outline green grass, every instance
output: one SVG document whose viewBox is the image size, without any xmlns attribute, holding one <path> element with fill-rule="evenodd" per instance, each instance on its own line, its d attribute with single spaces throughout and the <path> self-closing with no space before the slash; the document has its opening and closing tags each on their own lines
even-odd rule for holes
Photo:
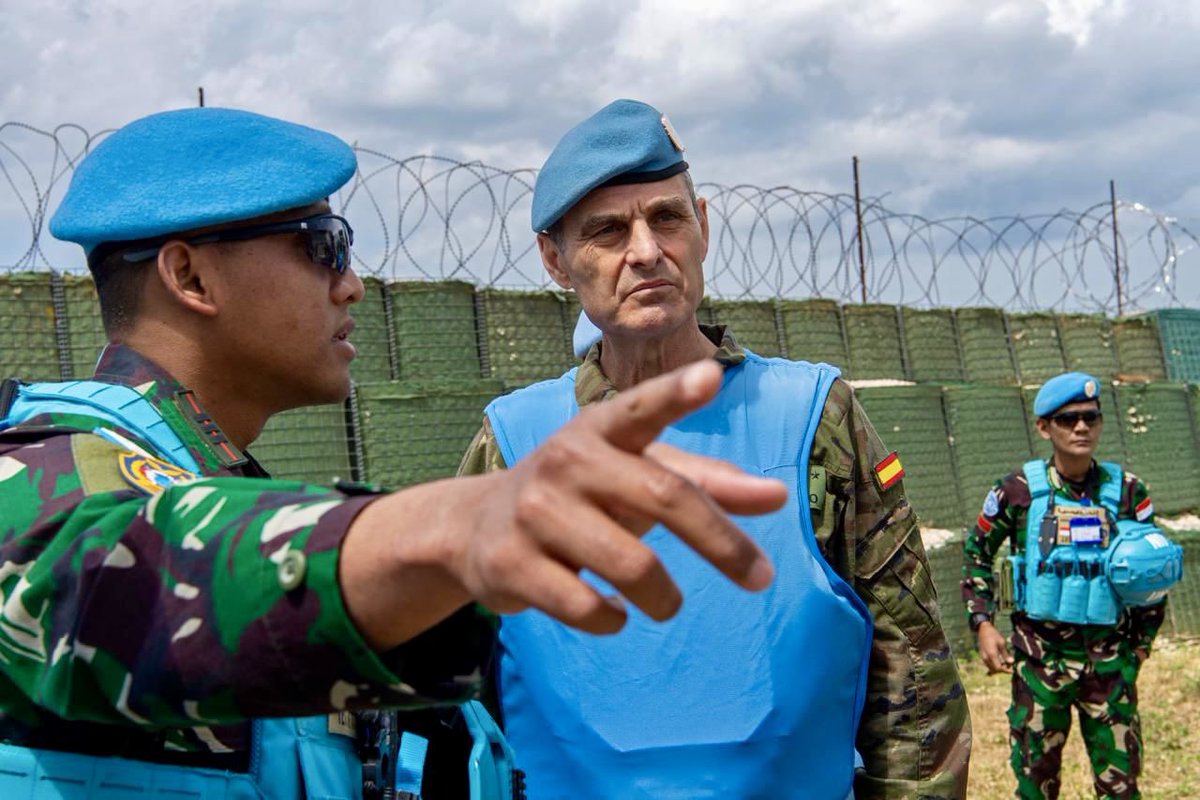
<svg viewBox="0 0 1200 800">
<path fill-rule="evenodd" d="M 1139 783 L 1144 800 L 1193 800 L 1200 797 L 1200 640 L 1166 640 L 1160 637 L 1153 655 L 1143 668 L 1138 684 L 1144 746 L 1144 765 Z M 976 658 L 959 662 L 971 706 L 974 734 L 968 800 L 995 800 L 1012 797 L 1015 783 L 1009 764 L 1008 726 L 1005 714 L 1009 703 L 1011 682 L 1008 675 L 988 676 L 980 661 Z M 1093 797 L 1090 772 L 1076 717 L 1064 756 L 1062 800 L 1088 800 Z"/>
</svg>

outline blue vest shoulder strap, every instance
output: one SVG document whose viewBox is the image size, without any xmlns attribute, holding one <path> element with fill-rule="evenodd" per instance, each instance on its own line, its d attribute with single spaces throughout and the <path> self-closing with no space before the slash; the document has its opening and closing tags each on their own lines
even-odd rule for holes
<svg viewBox="0 0 1200 800">
<path fill-rule="evenodd" d="M 1023 464 L 1022 469 L 1027 481 L 1032 499 L 1037 499 L 1049 495 L 1051 491 L 1051 486 L 1048 479 L 1047 465 L 1042 459 L 1034 459 Z"/>
<path fill-rule="evenodd" d="M 1123 483 L 1123 471 L 1120 464 L 1113 462 L 1101 462 L 1100 466 L 1106 472 L 1106 478 L 1100 488 L 1098 501 L 1109 511 L 1114 522 L 1117 518 Z"/>
<path fill-rule="evenodd" d="M 152 446 L 163 459 L 190 471 L 200 473 L 200 466 L 186 446 L 149 400 L 130 387 L 90 380 L 52 383 L 33 383 L 20 386 L 7 414 L 0 422 L 1 431 L 45 413 L 63 413 L 90 417 L 102 424 L 115 425 L 133 433 Z"/>
</svg>

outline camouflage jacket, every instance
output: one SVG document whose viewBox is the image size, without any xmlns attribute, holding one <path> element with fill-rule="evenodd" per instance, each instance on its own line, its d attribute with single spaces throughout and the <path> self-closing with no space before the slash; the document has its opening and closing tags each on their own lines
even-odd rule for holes
<svg viewBox="0 0 1200 800">
<path fill-rule="evenodd" d="M 343 491 L 269 478 L 256 462 L 233 448 L 188 392 L 158 366 L 127 347 L 109 346 L 98 364 L 96 380 L 130 386 L 150 401 L 202 466 L 200 479 L 165 481 L 171 485 L 143 488 L 123 475 L 121 465 L 134 445 L 155 452 L 130 430 L 114 429 L 131 442 L 124 447 L 94 433 L 96 419 L 65 414 L 41 415 L 0 435 L 0 740 L 38 747 L 179 763 L 215 763 L 212 754 L 230 754 L 231 765 L 247 752 L 247 719 L 258 716 L 307 716 L 383 704 L 402 706 L 461 700 L 475 693 L 493 624 L 469 608 L 399 648 L 379 655 L 368 647 L 346 613 L 337 579 L 338 550 L 351 521 L 376 494 L 347 487 Z"/>
<path fill-rule="evenodd" d="M 1037 660 L 1044 660 L 1047 656 L 1077 660 L 1103 661 L 1129 656 L 1133 648 L 1143 648 L 1148 652 L 1164 619 L 1166 601 L 1153 606 L 1125 610 L 1115 626 L 1077 625 L 1031 619 L 1019 612 L 1013 612 L 1013 643 L 1016 648 Z M 965 542 L 962 593 L 968 618 L 977 612 L 994 617 L 996 609 L 993 569 L 996 551 L 1008 540 L 1016 554 L 1024 552 L 1025 526 L 1032 499 L 1023 469 L 1018 469 L 995 484 Z M 1153 523 L 1153 509 L 1145 483 L 1131 473 L 1125 471 L 1118 509 L 1119 519 L 1136 519 L 1140 507 L 1144 519 Z M 1047 461 L 1049 479 L 1057 496 L 1067 500 L 1096 499 L 1104 479 L 1103 468 L 1094 461 L 1082 484 L 1073 485 L 1063 480 Z"/>
<path fill-rule="evenodd" d="M 889 455 L 847 383 L 836 380 L 825 404 L 812 449 L 810 468 L 822 468 L 827 478 L 823 503 L 812 509 L 815 532 L 824 557 L 864 600 L 875 620 L 867 694 L 856 745 L 865 762 L 866 773 L 856 780 L 855 798 L 951 798 L 964 796 L 971 735 L 966 697 L 939 616 L 936 593 L 915 517 L 900 482 L 881 492 L 873 468 Z M 613 397 L 617 391 L 599 367 L 601 343 L 591 349 L 576 376 L 576 398 L 580 407 Z M 459 474 L 477 474 L 506 467 L 487 419 L 464 457 Z M 719 348 L 715 358 L 728 369 L 744 361 L 744 351 L 722 326 L 700 326 Z"/>
</svg>

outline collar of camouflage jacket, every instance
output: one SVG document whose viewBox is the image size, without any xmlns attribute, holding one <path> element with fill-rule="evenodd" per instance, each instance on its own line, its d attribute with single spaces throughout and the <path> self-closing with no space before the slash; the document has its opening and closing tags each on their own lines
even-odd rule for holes
<svg viewBox="0 0 1200 800">
<path fill-rule="evenodd" d="M 591 348 L 577 371 L 575 392 L 578 406 L 582 408 L 590 403 L 608 399 L 618 393 L 617 389 L 603 372 L 600 363 L 603 341 L 599 341 Z M 718 349 L 713 358 L 727 368 L 741 364 L 746 359 L 746 351 L 737 342 L 732 333 L 728 331 L 726 325 L 715 325 L 699 324 L 700 330 Z"/>
</svg>

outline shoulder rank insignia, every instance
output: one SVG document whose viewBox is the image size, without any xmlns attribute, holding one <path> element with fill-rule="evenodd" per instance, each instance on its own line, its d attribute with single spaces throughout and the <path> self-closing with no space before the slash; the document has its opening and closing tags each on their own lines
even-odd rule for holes
<svg viewBox="0 0 1200 800">
<path fill-rule="evenodd" d="M 875 466 L 874 471 L 875 477 L 881 491 L 888 490 L 903 478 L 905 473 L 897 452 L 893 452 Z"/>
<path fill-rule="evenodd" d="M 145 453 L 137 452 L 121 452 L 118 457 L 119 469 L 122 476 L 131 486 L 153 496 L 173 485 L 197 479 L 197 474 Z"/>
</svg>

